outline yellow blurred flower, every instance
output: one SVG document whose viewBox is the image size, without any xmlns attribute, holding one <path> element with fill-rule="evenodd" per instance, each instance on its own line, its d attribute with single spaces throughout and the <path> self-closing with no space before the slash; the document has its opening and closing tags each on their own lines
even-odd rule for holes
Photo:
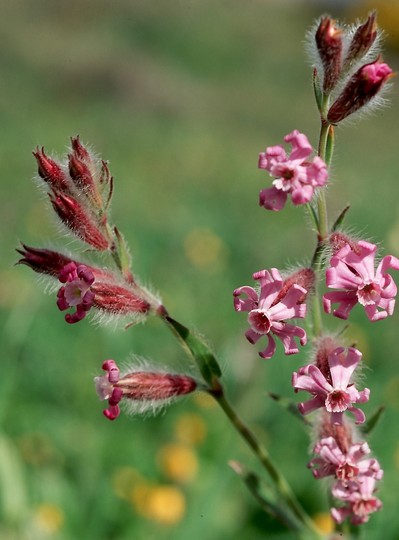
<svg viewBox="0 0 399 540">
<path fill-rule="evenodd" d="M 321 513 L 319 513 L 315 514 L 312 518 L 317 527 L 324 533 L 329 534 L 333 532 L 335 527 L 334 522 L 330 514 L 325 512 Z"/>
<path fill-rule="evenodd" d="M 48 534 L 52 534 L 57 532 L 62 526 L 64 522 L 64 515 L 61 509 L 57 506 L 53 504 L 48 504 L 44 503 L 37 508 L 35 512 L 35 523 L 38 529 L 40 529 L 43 533 Z"/>
<path fill-rule="evenodd" d="M 181 521 L 185 513 L 186 503 L 184 495 L 180 489 L 174 486 L 164 485 L 151 486 L 147 484 L 143 483 L 134 488 L 131 495 L 131 500 L 134 507 L 138 513 L 147 518 L 166 525 L 172 525 Z"/>
<path fill-rule="evenodd" d="M 195 394 L 194 394 L 193 398 L 196 404 L 200 407 L 204 409 L 212 409 L 217 407 L 217 404 L 214 398 L 208 394 L 204 392 L 199 392 Z"/>
<path fill-rule="evenodd" d="M 224 267 L 226 263 L 227 253 L 226 247 L 220 238 L 213 232 L 209 229 L 203 228 L 205 229 L 194 229 L 188 233 L 184 241 L 185 254 L 189 261 L 197 268 L 211 272 L 221 271 Z"/>
<path fill-rule="evenodd" d="M 183 413 L 177 420 L 174 427 L 174 432 L 177 439 L 182 443 L 193 445 L 199 444 L 203 442 L 207 433 L 207 427 L 205 422 L 202 417 L 194 413 Z"/>
<path fill-rule="evenodd" d="M 384 400 L 391 406 L 399 410 L 399 377 L 392 377 L 389 381 L 385 386 L 384 391 Z"/>
<path fill-rule="evenodd" d="M 165 475 L 170 479 L 175 481 L 184 483 L 192 481 L 196 476 L 198 469 L 198 461 L 195 452 L 183 444 L 178 443 L 176 444 L 170 444 L 163 447 L 159 450 L 157 457 L 160 468 Z"/>
<path fill-rule="evenodd" d="M 130 467 L 120 467 L 114 471 L 113 475 L 111 480 L 114 493 L 120 498 L 129 500 L 133 489 L 136 484 L 142 482 L 142 478 L 139 472 L 134 469 Z"/>
</svg>

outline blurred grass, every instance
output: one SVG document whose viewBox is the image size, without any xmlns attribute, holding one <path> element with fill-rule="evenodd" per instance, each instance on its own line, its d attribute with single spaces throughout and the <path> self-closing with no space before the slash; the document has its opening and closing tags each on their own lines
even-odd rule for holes
<svg viewBox="0 0 399 540">
<path fill-rule="evenodd" d="M 300 210 L 292 207 L 271 216 L 257 207 L 258 190 L 264 186 L 264 175 L 257 171 L 257 155 L 266 145 L 277 144 L 295 127 L 317 142 L 318 123 L 310 86 L 310 71 L 302 46 L 306 29 L 326 8 L 326 3 L 238 1 L 216 3 L 206 0 L 160 2 L 88 0 L 53 1 L 12 0 L 3 2 L 0 26 L 0 57 L 1 267 L 0 294 L 3 370 L 0 380 L 0 471 L 1 493 L 0 536 L 2 540 L 71 539 L 121 540 L 182 539 L 291 538 L 259 511 L 226 463 L 235 458 L 256 467 L 252 458 L 216 409 L 197 398 L 188 398 L 157 419 L 123 418 L 112 424 L 105 421 L 91 382 L 105 358 L 126 359 L 131 351 L 181 369 L 186 361 L 171 337 L 156 320 L 126 332 L 92 327 L 85 321 L 71 329 L 56 310 L 54 296 L 45 296 L 29 270 L 11 267 L 17 258 L 13 250 L 20 239 L 34 246 L 60 246 L 64 241 L 31 178 L 36 168 L 30 152 L 39 144 L 61 156 L 70 136 L 78 133 L 109 161 L 116 183 L 112 216 L 132 246 L 135 272 L 159 290 L 175 317 L 200 329 L 212 342 L 222 362 L 233 401 L 278 458 L 304 504 L 313 515 L 326 509 L 321 487 L 313 484 L 306 468 L 308 435 L 264 394 L 269 390 L 292 396 L 289 382 L 292 371 L 307 359 L 304 351 L 295 359 L 279 357 L 265 364 L 242 336 L 244 320 L 232 311 L 231 290 L 249 281 L 253 271 L 270 266 L 282 267 L 307 260 L 313 250 L 313 239 Z M 399 214 L 396 155 L 399 102 L 395 87 L 390 108 L 372 118 L 337 130 L 337 152 L 329 194 L 333 217 L 348 201 L 352 204 L 347 224 L 399 256 Z M 373 393 L 365 412 L 385 403 L 387 412 L 371 438 L 371 445 L 387 473 L 380 492 L 385 508 L 364 527 L 366 538 L 374 538 L 383 527 L 385 539 L 398 539 L 396 489 L 399 461 L 397 417 L 399 408 L 396 341 L 398 314 L 380 324 L 369 325 L 358 310 L 351 330 L 365 352 L 367 385 Z M 197 472 L 184 481 L 184 458 L 177 459 L 183 477 L 173 477 L 158 453 L 172 444 L 183 444 Z M 386 59 L 398 70 L 396 29 L 391 27 Z M 203 437 L 182 435 L 178 427 L 187 416 Z M 369 3 L 357 3 L 357 15 L 366 16 Z M 352 9 L 346 15 L 349 21 L 356 15 Z"/>
</svg>

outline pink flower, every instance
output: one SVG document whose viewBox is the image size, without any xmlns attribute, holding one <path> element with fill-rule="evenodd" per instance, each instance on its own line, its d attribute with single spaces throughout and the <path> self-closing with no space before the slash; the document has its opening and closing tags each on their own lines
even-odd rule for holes
<svg viewBox="0 0 399 540">
<path fill-rule="evenodd" d="M 342 451 L 334 438 L 330 436 L 322 439 L 314 446 L 314 453 L 319 455 L 310 461 L 309 465 L 315 478 L 319 479 L 331 475 L 340 480 L 344 484 L 354 480 L 360 475 L 369 476 L 379 479 L 383 476 L 383 472 L 377 460 L 372 458 L 368 459 L 363 458 L 371 452 L 367 442 L 352 444 L 349 448 L 347 452 Z"/>
<path fill-rule="evenodd" d="M 269 171 L 270 175 L 275 177 L 272 188 L 265 189 L 260 192 L 260 205 L 269 210 L 279 211 L 284 207 L 288 194 L 291 194 L 292 202 L 296 205 L 304 204 L 310 201 L 316 187 L 325 185 L 328 176 L 327 167 L 323 160 L 316 155 L 311 162 L 306 160 L 312 152 L 312 148 L 306 136 L 295 130 L 284 138 L 285 142 L 292 144 L 292 150 L 288 158 L 283 147 L 279 145 L 266 148 L 266 152 L 260 153 L 258 167 Z"/>
<path fill-rule="evenodd" d="M 255 291 L 252 287 L 244 286 L 234 290 L 234 307 L 237 312 L 244 311 L 249 312 L 248 319 L 251 328 L 247 331 L 245 335 L 249 342 L 255 344 L 262 336 L 266 336 L 268 340 L 268 345 L 259 355 L 263 358 L 269 359 L 273 356 L 276 346 L 272 334 L 282 340 L 286 355 L 298 353 L 299 350 L 294 338 L 298 337 L 301 345 L 306 344 L 306 332 L 302 328 L 286 323 L 286 319 L 306 317 L 306 306 L 304 299 L 308 290 L 296 284 L 292 284 L 283 296 L 278 298 L 284 284 L 282 277 L 277 269 L 273 268 L 269 271 L 265 270 L 259 271 L 253 275 L 254 280 L 260 281 L 260 292 Z M 247 295 L 247 299 L 240 299 L 241 294 Z"/>
<path fill-rule="evenodd" d="M 350 311 L 357 302 L 363 305 L 367 316 L 372 322 L 385 318 L 393 313 L 397 288 L 392 278 L 387 272 L 390 267 L 399 271 L 399 261 L 396 257 L 390 256 L 384 257 L 375 271 L 375 257 L 377 246 L 364 241 L 358 241 L 355 249 L 348 244 L 341 249 L 330 260 L 331 267 L 326 271 L 326 283 L 328 287 L 333 288 L 344 289 L 339 291 L 324 294 L 323 301 L 325 312 L 331 313 L 331 303 L 339 303 L 339 307 L 332 312 L 335 316 L 343 319 L 347 319 Z"/>
<path fill-rule="evenodd" d="M 380 57 L 374 61 L 361 67 L 349 80 L 339 96 L 328 111 L 327 118 L 331 124 L 336 124 L 343 120 L 366 105 L 371 104 L 375 97 L 379 94 L 390 78 L 394 75 L 392 70 L 387 64 L 383 63 Z"/>
<path fill-rule="evenodd" d="M 347 502 L 345 506 L 338 508 L 332 508 L 331 513 L 334 520 L 338 523 L 342 523 L 345 519 L 349 517 L 352 524 L 359 525 L 367 522 L 370 514 L 379 510 L 383 507 L 380 500 L 374 496 L 375 488 L 376 478 L 371 476 L 361 476 L 356 483 L 352 483 L 347 486 L 340 482 L 336 483 L 332 490 L 333 496 L 341 500 Z"/>
<path fill-rule="evenodd" d="M 121 376 L 119 369 L 114 360 L 107 360 L 103 362 L 102 369 L 108 373 L 94 379 L 97 394 L 101 400 L 108 400 L 108 408 L 103 411 L 104 416 L 110 420 L 116 419 L 120 413 L 119 402 L 123 399 L 130 403 L 132 412 L 144 413 L 150 411 L 154 412 L 175 398 L 194 392 L 199 384 L 191 377 L 181 374 L 171 374 L 149 369 L 142 365 L 138 368 L 134 368 Z"/>
<path fill-rule="evenodd" d="M 364 413 L 352 405 L 359 403 L 363 403 L 369 400 L 369 388 L 359 392 L 350 381 L 350 379 L 362 356 L 359 350 L 349 347 L 346 356 L 344 347 L 338 347 L 329 355 L 328 359 L 331 381 L 327 380 L 318 367 L 312 364 L 300 368 L 298 372 L 293 372 L 292 385 L 296 391 L 301 390 L 308 391 L 313 397 L 309 401 L 298 404 L 298 410 L 305 415 L 319 408 L 324 408 L 331 416 L 332 424 L 342 424 L 343 413 L 347 410 L 353 413 L 357 423 L 362 423 L 366 420 Z"/>
<path fill-rule="evenodd" d="M 70 262 L 62 269 L 59 275 L 59 281 L 66 284 L 60 288 L 57 295 L 57 306 L 62 311 L 74 306 L 77 310 L 72 314 L 66 314 L 65 319 L 68 323 L 75 323 L 83 319 L 93 304 L 95 294 L 90 289 L 95 279 L 93 273 L 84 265 L 77 266 L 74 262 Z"/>
</svg>

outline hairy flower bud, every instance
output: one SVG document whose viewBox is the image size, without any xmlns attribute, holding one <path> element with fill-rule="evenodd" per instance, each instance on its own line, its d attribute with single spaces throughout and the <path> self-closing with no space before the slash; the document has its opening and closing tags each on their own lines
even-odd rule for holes
<svg viewBox="0 0 399 540">
<path fill-rule="evenodd" d="M 314 286 L 316 277 L 314 271 L 310 268 L 301 268 L 286 278 L 284 280 L 282 288 L 273 304 L 278 303 L 287 293 L 291 286 L 295 284 L 301 287 L 305 290 L 304 294 L 298 299 L 297 303 L 300 304 L 306 302 L 308 295 L 314 291 Z"/>
<path fill-rule="evenodd" d="M 332 252 L 332 255 L 336 255 L 336 253 L 346 245 L 348 244 L 353 252 L 360 255 L 361 248 L 357 245 L 357 241 L 345 234 L 338 231 L 331 233 L 328 239 L 328 242 Z"/>
<path fill-rule="evenodd" d="M 30 247 L 23 243 L 22 244 L 23 249 L 17 249 L 16 251 L 23 256 L 16 264 L 25 264 L 37 273 L 47 274 L 55 277 L 58 276 L 63 267 L 72 262 L 72 259 L 58 252 L 50 250 Z"/>
<path fill-rule="evenodd" d="M 114 284 L 105 282 L 97 282 L 92 285 L 92 290 L 95 294 L 93 302 L 94 307 L 113 315 L 145 315 L 150 311 L 151 305 L 149 301 L 144 298 L 142 290 L 138 287 L 133 287 L 129 288 Z"/>
<path fill-rule="evenodd" d="M 58 192 L 51 192 L 49 196 L 54 209 L 57 214 L 66 227 L 83 241 L 100 251 L 106 250 L 111 247 L 111 242 L 104 234 L 94 220 L 85 206 L 72 197 Z"/>
<path fill-rule="evenodd" d="M 376 19 L 376 12 L 374 11 L 370 13 L 366 22 L 357 28 L 353 36 L 344 61 L 344 69 L 346 70 L 364 57 L 373 45 L 378 35 Z"/>
<path fill-rule="evenodd" d="M 69 186 L 66 175 L 61 166 L 53 160 L 48 157 L 47 156 L 44 151 L 44 147 L 41 148 L 37 147 L 36 152 L 32 152 L 37 161 L 38 167 L 38 173 L 41 178 L 53 188 L 63 191 L 69 191 Z"/>
<path fill-rule="evenodd" d="M 341 93 L 328 111 L 327 118 L 331 124 L 337 124 L 369 103 L 381 90 L 386 83 L 393 75 L 392 69 L 378 58 L 374 62 L 364 65 L 351 77 Z"/>
<path fill-rule="evenodd" d="M 101 367 L 108 374 L 94 378 L 97 393 L 101 400 L 108 400 L 109 407 L 102 412 L 110 421 L 115 419 L 120 415 L 119 403 L 122 399 L 128 404 L 133 413 L 139 413 L 154 412 L 166 405 L 173 399 L 194 392 L 199 384 L 191 376 L 180 374 L 172 374 L 150 369 L 146 367 L 137 367 L 120 376 L 119 368 L 113 360 L 106 360 Z"/>
<path fill-rule="evenodd" d="M 315 35 L 315 39 L 319 55 L 323 68 L 324 75 L 323 82 L 323 89 L 326 94 L 330 93 L 339 79 L 342 61 L 342 30 L 335 26 L 335 21 L 328 17 L 326 17 L 321 19 Z"/>
</svg>

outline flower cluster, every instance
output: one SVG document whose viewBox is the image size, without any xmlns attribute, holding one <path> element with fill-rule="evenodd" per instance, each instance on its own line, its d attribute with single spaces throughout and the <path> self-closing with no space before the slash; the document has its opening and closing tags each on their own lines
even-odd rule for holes
<svg viewBox="0 0 399 540">
<path fill-rule="evenodd" d="M 331 509 L 332 516 L 337 523 L 341 523 L 348 517 L 353 525 L 359 525 L 368 521 L 370 514 L 382 508 L 382 502 L 375 496 L 376 482 L 383 477 L 383 471 L 375 458 L 369 457 L 370 449 L 366 442 L 353 442 L 353 427 L 348 423 L 336 426 L 327 423 L 323 424 L 322 431 L 324 435 L 314 446 L 313 450 L 314 456 L 308 465 L 312 470 L 313 476 L 317 479 L 332 477 L 331 495 L 342 504 Z"/>
<path fill-rule="evenodd" d="M 131 273 L 129 255 L 122 236 L 116 227 L 112 227 L 109 222 L 109 206 L 112 194 L 113 181 L 106 163 L 95 156 L 81 143 L 79 137 L 71 138 L 71 150 L 64 162 L 59 162 L 47 156 L 43 148 L 37 150 L 33 153 L 37 161 L 39 178 L 47 185 L 50 200 L 56 214 L 68 232 L 89 246 L 93 252 L 108 252 L 116 264 L 116 271 L 90 264 L 56 251 L 32 247 L 22 244 L 22 249 L 17 250 L 22 256 L 18 263 L 26 265 L 38 273 L 50 276 L 58 280 L 61 285 L 57 294 L 57 306 L 62 312 L 72 308 L 75 312 L 66 314 L 65 321 L 71 324 L 81 321 L 92 308 L 107 318 L 127 317 L 130 322 L 137 322 L 159 307 L 159 300 L 138 282 Z"/>
<path fill-rule="evenodd" d="M 330 124 L 337 124 L 356 112 L 364 110 L 382 103 L 381 95 L 388 81 L 393 75 L 392 69 L 382 61 L 380 53 L 380 40 L 381 34 L 377 28 L 375 11 L 374 11 L 362 25 L 341 27 L 336 21 L 327 16 L 320 19 L 316 25 L 314 31 L 309 33 L 309 50 L 315 65 L 315 91 L 320 112 Z M 326 96 L 330 97 L 331 105 L 326 106 Z"/>
<path fill-rule="evenodd" d="M 283 139 L 293 147 L 288 157 L 282 146 L 271 146 L 259 155 L 258 167 L 267 170 L 274 179 L 272 187 L 260 191 L 260 205 L 267 209 L 277 211 L 283 208 L 290 194 L 294 206 L 309 203 L 310 212 L 317 229 L 317 246 L 310 265 L 283 279 L 276 268 L 255 273 L 252 278 L 259 283 L 257 289 L 244 285 L 233 292 L 235 311 L 247 311 L 249 327 L 244 336 L 253 345 L 265 335 L 268 346 L 259 353 L 262 358 L 270 358 L 276 353 L 275 336 L 282 341 L 285 355 L 299 353 L 298 343 L 304 346 L 309 339 L 304 329 L 286 321 L 307 316 L 307 304 L 313 296 L 313 322 L 306 326 L 312 331 L 316 352 L 314 360 L 292 373 L 292 385 L 295 392 L 306 391 L 311 398 L 298 404 L 301 415 L 316 413 L 317 441 L 313 450 L 315 456 L 309 464 L 315 478 L 334 477 L 331 495 L 341 503 L 330 511 L 337 524 L 348 518 L 355 526 L 366 522 L 370 514 L 383 506 L 375 496 L 376 483 L 384 475 L 376 459 L 366 457 L 370 452 L 369 445 L 355 437 L 349 413 L 357 424 L 363 424 L 367 418 L 359 406 L 369 400 L 370 390 L 356 388 L 356 375 L 361 364 L 362 352 L 353 346 L 348 347 L 322 330 L 320 309 L 314 303 L 320 301 L 318 290 L 322 280 L 331 291 L 323 293 L 322 304 L 325 312 L 346 320 L 356 304 L 361 304 L 370 322 L 381 320 L 393 314 L 397 289 L 389 270 L 399 270 L 399 258 L 386 256 L 376 263 L 377 246 L 367 241 L 355 239 L 338 230 L 347 208 L 331 229 L 326 218 L 325 188 L 334 144 L 334 125 L 374 102 L 393 72 L 378 56 L 379 33 L 376 26 L 375 13 L 371 13 L 365 23 L 352 28 L 341 28 L 330 17 L 322 17 L 311 34 L 315 53 L 314 89 L 321 120 L 319 155 L 311 157 L 312 147 L 305 135 L 295 130 Z M 316 189 L 318 196 L 314 202 Z"/>
<path fill-rule="evenodd" d="M 311 397 L 297 405 L 301 415 L 312 414 L 316 440 L 309 466 L 315 479 L 331 477 L 331 495 L 338 502 L 330 511 L 337 524 L 347 519 L 355 526 L 367 522 L 371 513 L 380 509 L 382 504 L 375 494 L 383 473 L 378 461 L 370 456 L 370 447 L 356 432 L 356 426 L 365 423 L 366 417 L 360 406 L 370 400 L 369 388 L 358 389 L 357 383 L 362 357 L 361 351 L 323 330 L 322 312 L 346 320 L 357 303 L 363 307 L 369 321 L 376 322 L 393 314 L 397 287 L 389 271 L 399 269 L 399 258 L 386 256 L 376 263 L 377 245 L 353 238 L 340 230 L 347 207 L 331 227 L 328 220 L 325 189 L 334 147 L 334 126 L 354 113 L 376 103 L 392 74 L 391 68 L 383 62 L 378 52 L 380 35 L 377 29 L 375 12 L 363 23 L 351 28 L 341 27 L 328 16 L 320 18 L 312 33 L 312 48 L 314 52 L 314 91 L 321 122 L 320 138 L 316 156 L 306 135 L 295 129 L 283 138 L 292 147 L 289 153 L 280 145 L 267 147 L 259 156 L 258 167 L 267 171 L 273 179 L 272 186 L 260 191 L 259 205 L 275 212 L 283 209 L 289 196 L 295 206 L 306 205 L 317 233 L 315 250 L 308 264 L 286 275 L 273 267 L 255 272 L 252 276 L 257 285 L 237 287 L 233 292 L 234 310 L 247 313 L 248 329 L 244 336 L 253 345 L 265 337 L 259 356 L 270 360 L 277 352 L 276 337 L 282 344 L 285 355 L 294 355 L 311 340 L 315 351 L 308 363 L 294 371 L 291 384 L 295 392 L 306 391 Z M 110 221 L 109 208 L 113 191 L 113 180 L 107 165 L 74 137 L 67 157 L 61 162 L 47 156 L 42 146 L 32 153 L 37 160 L 39 181 L 46 189 L 54 212 L 67 232 L 84 245 L 84 253 L 68 255 L 61 252 L 22 244 L 19 263 L 58 282 L 56 304 L 69 324 L 78 323 L 93 309 L 107 318 L 125 316 L 130 324 L 155 313 L 166 323 L 195 362 L 203 382 L 186 373 L 175 374 L 140 360 L 121 373 L 114 360 L 105 360 L 101 366 L 105 374 L 94 378 L 97 395 L 108 404 L 103 412 L 106 418 L 113 420 L 119 416 L 121 403 L 134 413 L 154 412 L 176 398 L 204 389 L 218 400 L 228 417 L 258 456 L 269 472 L 274 468 L 250 431 L 243 426 L 224 396 L 219 365 L 204 340 L 171 317 L 158 298 L 141 285 L 131 269 L 131 259 L 123 235 Z M 279 493 L 282 502 L 289 503 L 287 508 L 299 509 L 286 489 Z M 296 324 L 295 319 L 306 319 L 306 329 Z M 331 291 L 321 293 L 323 284 Z M 272 481 L 279 477 L 278 473 L 272 473 Z M 295 518 L 302 519 L 301 512 L 296 512 Z"/>
</svg>

